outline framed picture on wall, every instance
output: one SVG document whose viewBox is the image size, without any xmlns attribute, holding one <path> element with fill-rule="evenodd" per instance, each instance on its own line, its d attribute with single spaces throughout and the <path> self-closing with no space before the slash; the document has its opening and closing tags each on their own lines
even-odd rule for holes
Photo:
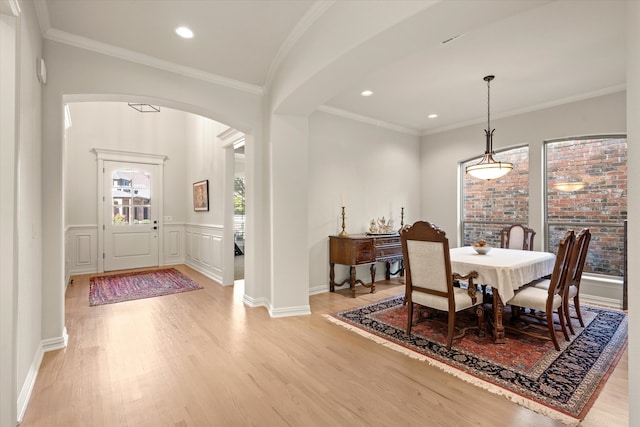
<svg viewBox="0 0 640 427">
<path fill-rule="evenodd" d="M 208 180 L 202 180 L 204 181 L 195 182 L 193 185 L 193 195 L 194 211 L 209 211 L 208 184 Z"/>
</svg>

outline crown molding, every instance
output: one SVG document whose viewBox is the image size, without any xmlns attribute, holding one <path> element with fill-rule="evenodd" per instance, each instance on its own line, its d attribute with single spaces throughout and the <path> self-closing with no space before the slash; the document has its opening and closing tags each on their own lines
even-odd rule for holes
<svg viewBox="0 0 640 427">
<path fill-rule="evenodd" d="M 569 97 L 559 99 L 545 103 L 514 110 L 507 111 L 499 114 L 492 114 L 492 119 L 500 119 L 541 110 L 580 101 L 598 97 L 619 92 L 626 90 L 626 84 L 621 84 L 602 89 Z M 436 128 L 421 133 L 422 136 L 430 135 L 461 128 L 486 122 L 486 118 L 482 118 L 458 123 L 453 125 Z"/>
<path fill-rule="evenodd" d="M 121 48 L 84 37 L 75 35 L 55 29 L 49 28 L 44 36 L 47 39 L 98 53 L 154 68 L 175 73 L 188 77 L 231 88 L 257 95 L 263 95 L 264 91 L 262 87 L 249 84 L 202 71 L 194 68 L 184 66 L 126 49 Z"/>
<path fill-rule="evenodd" d="M 269 68 L 265 81 L 265 88 L 269 89 L 280 66 L 284 59 L 304 34 L 337 0 L 323 0 L 315 2 L 311 8 L 295 26 L 280 47 Z"/>
<path fill-rule="evenodd" d="M 357 114 L 333 107 L 322 105 L 316 109 L 320 111 L 337 116 L 365 123 L 378 127 L 415 136 L 420 136 L 420 132 L 417 130 L 396 125 L 376 119 L 370 117 Z"/>
</svg>

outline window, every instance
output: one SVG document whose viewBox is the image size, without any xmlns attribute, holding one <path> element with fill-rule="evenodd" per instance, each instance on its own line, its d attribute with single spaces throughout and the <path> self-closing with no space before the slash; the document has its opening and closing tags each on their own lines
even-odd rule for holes
<svg viewBox="0 0 640 427">
<path fill-rule="evenodd" d="M 150 223 L 151 210 L 150 207 L 150 186 L 151 178 L 148 172 L 131 169 L 120 169 L 113 172 L 112 177 L 112 225 L 121 225 Z"/>
<path fill-rule="evenodd" d="M 528 224 L 529 198 L 529 150 L 526 146 L 498 152 L 495 157 L 501 161 L 514 163 L 514 169 L 506 175 L 498 179 L 489 181 L 480 180 L 464 173 L 466 166 L 476 163 L 481 159 L 479 157 L 468 161 L 462 164 L 462 234 L 463 238 L 462 245 L 469 245 L 482 238 L 490 245 L 498 248 L 500 244 L 500 228 L 516 223 Z"/>
<path fill-rule="evenodd" d="M 555 252 L 559 241 L 569 228 L 578 232 L 583 228 L 589 228 L 592 234 L 584 272 L 614 276 L 623 276 L 624 221 L 627 217 L 627 146 L 626 137 L 617 136 L 550 141 L 545 143 L 546 167 L 546 214 L 545 219 L 547 250 Z"/>
</svg>

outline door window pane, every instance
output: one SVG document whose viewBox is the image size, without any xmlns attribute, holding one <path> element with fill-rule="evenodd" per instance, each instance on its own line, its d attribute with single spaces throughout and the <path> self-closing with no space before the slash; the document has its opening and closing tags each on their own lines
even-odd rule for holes
<svg viewBox="0 0 640 427">
<path fill-rule="evenodd" d="M 113 171 L 112 176 L 112 224 L 118 226 L 145 223 L 150 223 L 151 215 L 151 176 L 149 172 L 145 171 L 127 168 Z"/>
</svg>

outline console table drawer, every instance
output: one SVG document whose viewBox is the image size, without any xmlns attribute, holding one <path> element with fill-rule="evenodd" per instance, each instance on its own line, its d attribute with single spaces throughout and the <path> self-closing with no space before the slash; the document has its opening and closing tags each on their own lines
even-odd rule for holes
<svg viewBox="0 0 640 427">
<path fill-rule="evenodd" d="M 396 237 L 378 237 L 374 238 L 375 246 L 396 246 L 400 247 L 401 245 L 400 237 L 398 236 L 394 236 Z"/>
<path fill-rule="evenodd" d="M 373 242 L 369 240 L 361 240 L 357 241 L 353 248 L 353 259 L 355 259 L 355 264 L 371 263 L 375 261 L 374 255 L 374 251 Z"/>
<path fill-rule="evenodd" d="M 380 260 L 383 258 L 391 258 L 402 257 L 402 250 L 401 246 L 387 246 L 383 247 L 375 247 L 375 259 Z"/>
<path fill-rule="evenodd" d="M 375 262 L 373 240 L 369 239 L 340 238 L 331 236 L 330 245 L 330 262 L 346 265 L 352 265 L 369 264 Z"/>
</svg>

